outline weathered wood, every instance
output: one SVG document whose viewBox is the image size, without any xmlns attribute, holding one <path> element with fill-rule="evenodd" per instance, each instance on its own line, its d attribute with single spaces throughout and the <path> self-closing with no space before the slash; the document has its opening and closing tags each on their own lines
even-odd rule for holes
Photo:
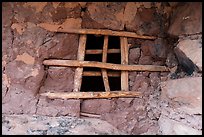
<svg viewBox="0 0 204 137">
<path fill-rule="evenodd" d="M 96 71 L 83 71 L 83 76 L 102 76 L 102 72 Z M 121 73 L 119 72 L 107 72 L 107 75 L 110 77 L 120 77 L 121 75 Z"/>
<path fill-rule="evenodd" d="M 135 71 L 165 71 L 169 71 L 169 68 L 165 67 L 166 66 L 149 65 L 124 65 L 109 63 L 105 63 L 93 61 L 85 61 L 69 60 L 57 60 L 54 59 L 50 60 L 44 60 L 43 63 L 44 65 L 57 66 L 75 67 L 92 67 L 108 69 L 116 70 L 120 70 Z"/>
<path fill-rule="evenodd" d="M 131 97 L 136 97 L 141 96 L 141 93 L 140 92 L 132 91 L 117 91 L 105 92 L 99 91 L 97 92 L 66 92 L 50 93 L 52 92 L 42 93 L 39 95 L 43 96 L 47 96 L 49 98 L 53 99 L 57 98 L 64 99 L 88 99 L 105 98 L 115 98 L 124 97 L 122 98 Z"/>
<path fill-rule="evenodd" d="M 86 54 L 102 54 L 103 52 L 103 50 L 86 50 Z M 120 49 L 108 49 L 107 53 L 109 54 L 114 53 L 120 53 L 121 52 Z"/>
<path fill-rule="evenodd" d="M 90 113 L 80 112 L 80 115 L 83 116 L 89 117 L 100 118 L 102 116 L 100 115 L 92 114 Z"/>
<path fill-rule="evenodd" d="M 108 43 L 108 36 L 105 36 L 104 39 L 103 51 L 102 58 L 102 62 L 106 63 L 107 61 L 107 57 Z M 102 73 L 103 83 L 104 81 L 105 91 L 111 92 L 110 91 L 109 83 L 108 79 L 107 70 L 105 69 L 101 69 Z"/>
<path fill-rule="evenodd" d="M 77 60 L 83 61 L 84 59 L 85 53 L 85 49 L 87 36 L 85 35 L 80 35 L 79 44 L 77 58 Z M 79 67 L 80 68 L 76 68 L 75 72 L 74 83 L 74 91 L 78 91 L 76 92 L 80 91 L 82 80 L 82 78 L 83 68 Z"/>
<path fill-rule="evenodd" d="M 120 37 L 120 41 L 121 53 L 121 64 L 127 65 L 128 63 L 128 49 L 129 51 L 128 46 L 128 42 L 126 37 Z M 129 90 L 128 77 L 128 71 L 122 71 L 121 74 L 121 90 L 123 91 L 127 91 Z"/>
<path fill-rule="evenodd" d="M 137 34 L 133 32 L 120 31 L 116 31 L 101 29 L 77 29 L 67 28 L 63 28 L 63 26 L 58 27 L 58 29 L 50 29 L 43 25 L 39 24 L 38 26 L 39 26 L 49 31 L 56 32 L 70 33 L 79 34 L 88 34 L 103 35 L 117 36 L 130 37 L 142 39 L 156 39 L 156 37 L 154 36 L 142 36 Z"/>
</svg>

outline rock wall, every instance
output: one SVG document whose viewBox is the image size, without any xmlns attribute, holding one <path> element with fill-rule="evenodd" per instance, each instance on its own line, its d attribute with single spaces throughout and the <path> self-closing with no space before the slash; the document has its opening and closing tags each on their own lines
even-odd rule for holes
<svg viewBox="0 0 204 137">
<path fill-rule="evenodd" d="M 174 80 L 169 80 L 161 83 L 162 88 L 161 101 L 161 115 L 158 122 L 160 127 L 159 134 L 185 135 L 202 135 L 202 22 L 201 24 L 202 16 L 202 7 L 201 3 L 186 3 L 175 10 L 171 19 L 172 22 L 169 28 L 168 32 L 172 35 L 178 36 L 179 38 L 174 50 L 180 66 L 183 71 L 185 71 L 186 75 Z"/>
<path fill-rule="evenodd" d="M 175 23 L 177 16 L 180 12 L 172 12 L 179 7 L 191 6 L 198 7 L 193 4 L 172 2 L 107 2 L 76 2 L 72 3 L 66 2 L 19 2 L 11 3 L 5 2 L 2 6 L 3 10 L 2 33 L 2 71 L 3 79 L 2 88 L 2 114 L 35 114 L 51 116 L 79 116 L 80 112 L 87 112 L 95 114 L 100 114 L 102 119 L 107 121 L 119 129 L 125 131 L 129 134 L 158 134 L 161 125 L 157 124 L 160 118 L 162 105 L 160 98 L 161 90 L 159 82 L 174 78 L 180 73 L 176 73 L 178 65 L 185 64 L 176 60 L 181 60 L 173 53 L 176 49 L 174 43 L 178 39 L 169 38 L 169 34 L 178 36 L 178 33 L 171 34 L 174 25 L 181 23 Z M 128 43 L 130 44 L 129 57 L 129 64 L 147 64 L 165 65 L 171 68 L 171 74 L 156 72 L 152 73 L 146 72 L 129 72 L 129 88 L 133 91 L 141 91 L 145 95 L 139 98 L 100 99 L 86 100 L 81 101 L 77 100 L 71 100 L 49 99 L 39 96 L 39 93 L 50 91 L 58 92 L 63 91 L 71 92 L 73 89 L 74 73 L 75 69 L 67 68 L 44 67 L 41 62 L 45 59 L 76 59 L 79 35 L 73 34 L 57 33 L 53 33 L 42 28 L 55 29 L 60 26 L 74 28 L 83 28 L 106 29 L 132 31 L 142 35 L 148 35 L 159 36 L 155 41 L 128 38 Z M 190 55 L 183 51 L 185 55 L 184 57 L 188 59 L 202 70 L 202 66 L 197 60 Z M 201 47 L 196 45 L 192 48 L 196 49 Z M 180 34 L 184 33 L 179 33 L 179 39 L 183 39 Z M 198 33 L 199 27 L 193 33 Z M 195 10 L 196 16 L 200 14 Z M 179 45 L 177 48 L 182 49 Z M 200 20 L 196 18 L 200 24 Z M 173 22 L 169 21 L 170 18 Z"/>
</svg>

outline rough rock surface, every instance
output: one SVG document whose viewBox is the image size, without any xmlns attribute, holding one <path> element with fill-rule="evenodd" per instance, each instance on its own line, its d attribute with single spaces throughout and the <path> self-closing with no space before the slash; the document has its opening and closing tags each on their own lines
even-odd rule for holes
<svg viewBox="0 0 204 137">
<path fill-rule="evenodd" d="M 181 109 L 182 110 L 189 114 L 202 114 L 202 77 L 194 77 L 192 78 L 186 78 L 174 80 L 170 80 L 166 82 L 162 82 L 162 91 L 161 98 L 170 102 L 172 102 L 171 101 L 176 103 L 176 102 L 180 103 L 178 107 L 178 108 L 175 105 L 175 109 Z"/>
<path fill-rule="evenodd" d="M 186 56 L 186 58 L 191 60 L 193 63 L 194 64 L 202 71 L 202 40 L 200 39 L 193 40 L 187 39 L 185 40 L 183 40 L 179 41 L 178 45 L 177 46 L 178 50 L 179 50 L 184 53 L 185 56 L 182 58 L 185 58 Z M 179 56 L 178 54 L 177 56 Z"/>
<path fill-rule="evenodd" d="M 159 120 L 160 130 L 162 131 L 162 135 L 202 135 L 202 131 L 200 130 L 198 130 L 184 124 L 180 124 L 182 123 L 175 121 L 177 120 L 173 120 L 167 117 L 162 115 Z"/>
<path fill-rule="evenodd" d="M 173 10 L 178 7 L 183 6 L 186 4 L 163 2 L 122 2 L 118 3 L 112 2 L 103 2 L 99 3 L 91 2 L 39 2 L 35 3 L 29 2 L 3 3 L 2 10 L 4 19 L 2 21 L 2 76 L 2 100 L 3 114 L 35 114 L 51 116 L 79 116 L 80 111 L 89 112 L 101 115 L 101 118 L 107 121 L 119 129 L 125 131 L 129 134 L 159 134 L 159 126 L 158 122 L 160 115 L 164 115 L 166 110 L 172 118 L 179 119 L 175 115 L 187 117 L 184 123 L 191 127 L 201 130 L 201 116 L 196 114 L 190 115 L 183 114 L 179 111 L 174 114 L 172 108 L 168 107 L 169 111 L 161 107 L 166 103 L 161 102 L 160 97 L 161 92 L 160 85 L 160 81 L 164 81 L 168 79 L 175 79 L 174 75 L 179 69 L 177 59 L 172 52 L 174 52 L 166 47 L 174 47 L 167 39 L 166 35 L 169 25 L 169 18 Z M 53 33 L 47 30 L 55 30 L 61 27 L 74 28 L 88 28 L 118 30 L 133 31 L 139 34 L 160 36 L 161 37 L 153 41 L 138 39 L 128 38 L 130 48 L 129 53 L 129 64 L 166 65 L 172 68 L 171 73 L 166 72 L 129 72 L 129 89 L 132 91 L 139 91 L 143 93 L 143 96 L 136 98 L 119 98 L 99 100 L 71 100 L 49 99 L 39 96 L 39 93 L 50 91 L 58 92 L 62 91 L 69 92 L 73 91 L 74 68 L 66 68 L 46 67 L 41 64 L 44 59 L 76 59 L 78 45 L 79 35 L 62 33 Z M 193 14 L 198 15 L 196 10 Z M 38 131 L 43 134 L 45 131 Z M 180 75 L 186 75 L 181 72 Z M 36 131 L 32 130 L 30 134 Z M 189 20 L 189 17 L 184 20 Z M 179 36 L 180 41 L 182 36 Z"/>
<path fill-rule="evenodd" d="M 158 122 L 160 129 L 159 131 L 161 135 L 162 134 L 188 135 L 192 135 L 194 134 L 198 135 L 202 134 L 202 78 L 200 77 L 195 77 L 191 78 L 185 78 L 173 80 L 165 81 L 167 82 L 162 82 L 161 105 L 162 103 L 161 110 L 161 115 Z"/>
<path fill-rule="evenodd" d="M 177 35 L 188 34 L 193 34 L 202 32 L 202 3 L 198 2 L 187 2 L 177 8 L 173 13 L 173 15 L 171 19 L 171 23 L 168 32 L 169 34 L 179 36 Z"/>
<path fill-rule="evenodd" d="M 100 119 L 89 118 L 85 118 L 67 117 L 69 116 L 61 117 L 51 117 L 36 115 L 6 115 L 8 116 L 3 115 L 2 118 L 2 134 L 5 135 L 125 135 L 126 133 L 118 130 L 114 127 L 105 121 L 99 120 Z"/>
</svg>

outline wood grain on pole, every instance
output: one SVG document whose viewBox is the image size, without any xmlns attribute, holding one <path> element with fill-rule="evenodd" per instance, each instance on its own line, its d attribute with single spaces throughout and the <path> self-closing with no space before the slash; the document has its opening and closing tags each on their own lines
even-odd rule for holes
<svg viewBox="0 0 204 137">
<path fill-rule="evenodd" d="M 102 76 L 102 72 L 98 71 L 83 71 L 83 76 Z M 121 75 L 121 73 L 119 72 L 107 72 L 108 77 L 120 77 Z"/>
<path fill-rule="evenodd" d="M 120 37 L 120 41 L 121 53 L 121 64 L 126 65 L 128 64 L 128 42 L 126 37 Z M 128 71 L 122 71 L 121 74 L 121 90 L 123 91 L 127 91 L 129 90 L 128 77 Z"/>
<path fill-rule="evenodd" d="M 80 35 L 79 44 L 77 56 L 77 60 L 82 61 L 84 60 L 85 53 L 85 49 L 87 36 L 85 35 Z M 77 67 L 75 71 L 74 84 L 74 91 L 78 91 L 76 92 L 80 91 L 82 80 L 82 78 L 83 68 L 79 67 L 78 68 Z"/>
<path fill-rule="evenodd" d="M 101 70 L 102 72 L 102 76 L 104 84 L 105 90 L 105 91 L 110 92 L 110 88 L 108 79 L 107 70 L 102 68 Z M 108 43 L 108 36 L 104 36 L 104 40 L 103 51 L 102 58 L 102 62 L 106 63 L 107 61 L 107 57 Z"/>
<path fill-rule="evenodd" d="M 58 32 L 71 33 L 84 34 L 88 34 L 103 35 L 116 36 L 131 37 L 141 39 L 153 39 L 153 40 L 157 38 L 153 36 L 145 36 L 139 35 L 133 32 L 119 31 L 106 30 L 98 29 L 69 29 L 71 28 L 63 29 L 63 28 L 56 31 Z"/>
<path fill-rule="evenodd" d="M 116 70 L 120 70 L 135 71 L 149 71 L 153 72 L 158 71 L 169 71 L 169 68 L 165 67 L 166 66 L 150 65 L 123 65 L 121 64 L 105 63 L 93 61 L 85 61 L 69 60 L 61 60 L 51 59 L 49 60 L 44 60 L 43 63 L 44 65 L 57 66 L 75 67 L 92 67 L 108 69 Z"/>
<path fill-rule="evenodd" d="M 44 96 L 45 96 L 52 99 L 58 99 L 56 98 L 65 99 L 89 99 L 106 98 L 115 98 L 124 97 L 122 98 L 131 97 L 137 97 L 141 96 L 141 93 L 140 92 L 132 91 L 116 91 L 106 92 L 98 91 L 96 92 L 59 92 L 51 93 L 53 92 L 42 93 L 39 95 Z"/>
<path fill-rule="evenodd" d="M 103 52 L 103 50 L 86 50 L 86 54 L 102 54 Z M 109 54 L 114 53 L 120 53 L 121 52 L 120 49 L 108 49 L 107 53 Z"/>
</svg>

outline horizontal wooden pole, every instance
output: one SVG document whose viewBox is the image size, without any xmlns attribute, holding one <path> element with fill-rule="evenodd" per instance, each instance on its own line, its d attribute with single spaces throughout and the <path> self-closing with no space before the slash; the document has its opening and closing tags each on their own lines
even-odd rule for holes
<svg viewBox="0 0 204 137">
<path fill-rule="evenodd" d="M 39 94 L 42 96 L 45 96 L 52 99 L 60 98 L 61 99 L 88 99 L 105 98 L 115 98 L 124 97 L 122 98 L 131 97 L 137 97 L 141 95 L 141 93 L 140 92 L 132 91 L 118 91 L 104 92 L 100 91 L 102 92 L 97 91 L 99 92 L 72 92 L 66 93 L 68 92 L 52 93 L 51 92 L 43 93 Z"/>
<path fill-rule="evenodd" d="M 102 50 L 86 50 L 86 54 L 102 54 Z M 108 49 L 107 53 L 110 53 L 108 54 L 113 53 L 120 53 L 121 52 L 120 49 Z"/>
<path fill-rule="evenodd" d="M 96 71 L 83 71 L 83 76 L 102 76 L 102 72 Z M 111 77 L 120 77 L 121 75 L 121 73 L 119 72 L 107 72 L 108 76 Z"/>
<path fill-rule="evenodd" d="M 92 61 L 86 61 L 70 60 L 56 60 L 52 59 L 54 60 L 44 60 L 43 63 L 44 65 L 57 66 L 75 67 L 92 67 L 108 69 L 116 70 L 120 70 L 135 71 L 169 71 L 169 69 L 168 68 L 164 66 L 148 65 L 125 65 L 109 63 L 105 63 Z"/>
<path fill-rule="evenodd" d="M 100 115 L 92 114 L 90 113 L 80 112 L 80 115 L 83 116 L 89 117 L 100 118 L 102 116 Z"/>
<path fill-rule="evenodd" d="M 137 34 L 133 32 L 119 31 L 115 31 L 103 29 L 77 29 L 69 28 L 65 28 L 61 25 L 56 26 L 56 25 L 53 24 L 41 23 L 39 24 L 38 25 L 38 26 L 43 28 L 49 31 L 56 32 L 70 33 L 75 34 L 87 34 L 104 35 L 117 36 L 130 37 L 142 39 L 156 39 L 156 37 L 154 36 L 142 36 Z"/>
</svg>

